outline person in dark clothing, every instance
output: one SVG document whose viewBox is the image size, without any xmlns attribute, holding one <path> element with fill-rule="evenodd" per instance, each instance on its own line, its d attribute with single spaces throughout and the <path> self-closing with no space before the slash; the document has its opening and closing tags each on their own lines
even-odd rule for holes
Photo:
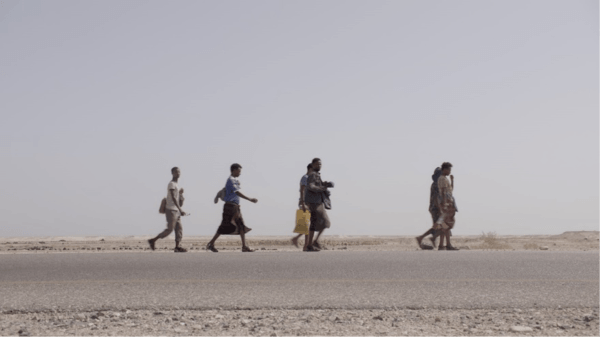
<svg viewBox="0 0 600 337">
<path fill-rule="evenodd" d="M 310 212 L 310 223 L 307 251 L 311 252 L 320 251 L 323 247 L 318 240 L 325 230 L 330 227 L 331 224 L 324 205 L 324 193 L 328 187 L 333 187 L 333 183 L 321 180 L 320 170 L 322 166 L 322 161 L 318 158 L 314 158 L 311 163 L 312 165 L 312 171 L 308 176 L 308 182 L 305 190 L 304 201 L 308 205 Z M 317 238 L 314 238 L 314 232 L 318 232 Z"/>
<path fill-rule="evenodd" d="M 242 169 L 241 165 L 235 163 L 230 166 L 231 175 L 226 182 L 224 202 L 225 201 L 223 210 L 222 221 L 216 233 L 210 242 L 206 246 L 206 251 L 219 252 L 214 246 L 217 239 L 220 235 L 240 235 L 242 243 L 242 252 L 254 252 L 246 245 L 245 234 L 252 229 L 246 226 L 242 217 L 240 206 L 240 197 L 256 204 L 259 201 L 255 198 L 249 198 L 242 194 L 240 184 L 238 178 L 241 174 Z"/>
<path fill-rule="evenodd" d="M 308 164 L 307 169 L 307 173 L 301 178 L 300 185 L 300 195 L 298 207 L 305 212 L 309 209 L 308 208 L 304 200 L 304 196 L 306 187 L 308 183 L 308 176 L 312 170 L 312 164 Z M 298 234 L 291 240 L 292 244 L 298 248 L 299 248 L 298 242 L 299 238 L 303 235 L 305 236 L 305 240 L 304 244 L 303 251 L 307 251 L 308 241 L 308 235 Z"/>
<path fill-rule="evenodd" d="M 433 181 L 430 188 L 430 198 L 429 211 L 432 218 L 432 227 L 426 231 L 423 235 L 416 237 L 417 243 L 421 249 L 432 250 L 435 246 L 435 239 L 442 233 L 434 228 L 437 221 L 441 213 L 438 204 L 439 192 L 437 182 L 439 178 L 442 174 L 442 169 L 438 166 L 434 171 L 432 178 Z M 432 246 L 427 245 L 422 243 L 422 241 L 427 235 L 431 235 Z"/>
<path fill-rule="evenodd" d="M 441 230 L 440 238 L 440 242 L 438 246 L 438 250 L 448 250 L 455 251 L 460 249 L 453 246 L 450 241 L 451 231 L 455 224 L 455 215 L 457 211 L 455 200 L 453 196 L 454 182 L 454 178 L 451 174 L 452 164 L 448 162 L 444 162 L 441 167 L 442 175 L 438 178 L 437 183 L 439 192 L 438 201 L 438 206 L 441 212 L 434 225 L 434 229 Z M 444 237 L 446 240 L 446 246 L 444 246 Z"/>
</svg>

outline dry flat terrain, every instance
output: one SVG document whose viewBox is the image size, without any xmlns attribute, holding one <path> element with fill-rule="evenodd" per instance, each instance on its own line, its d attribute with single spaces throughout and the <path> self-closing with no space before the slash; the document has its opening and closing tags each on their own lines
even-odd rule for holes
<svg viewBox="0 0 600 337">
<path fill-rule="evenodd" d="M 0 335 L 247 335 L 270 336 L 295 335 L 549 335 L 557 336 L 599 335 L 598 306 L 598 232 L 568 232 L 557 236 L 497 236 L 492 233 L 479 236 L 454 236 L 454 245 L 464 248 L 458 252 L 419 250 L 413 237 L 329 237 L 325 242 L 327 250 L 320 253 L 303 253 L 291 245 L 288 237 L 249 237 L 249 243 L 258 253 L 242 254 L 239 250 L 239 238 L 230 237 L 218 242 L 219 254 L 203 251 L 208 237 L 188 237 L 183 242 L 189 253 L 172 253 L 173 239 L 161 240 L 155 252 L 149 252 L 145 237 L 23 238 L 0 238 Z"/>
<path fill-rule="evenodd" d="M 440 309 L 354 310 L 326 309 L 283 310 L 275 309 L 241 310 L 132 310 L 84 312 L 3 314 L 0 323 L 0 335 L 105 336 L 144 336 L 161 335 L 188 336 L 192 335 L 207 336 L 303 336 L 307 335 L 356 336 L 598 336 L 598 309 L 510 309 L 488 310 Z"/>
<path fill-rule="evenodd" d="M 586 251 L 599 249 L 599 231 L 574 231 L 556 235 L 500 236 L 493 233 L 486 233 L 475 236 L 453 236 L 452 241 L 454 246 L 467 250 L 538 250 L 561 251 Z M 150 250 L 147 241 L 151 236 L 113 237 L 36 237 L 14 238 L 0 238 L 0 253 L 49 252 L 100 252 L 141 251 Z M 419 249 L 413 236 L 324 236 L 323 242 L 327 249 L 334 250 L 412 251 Z M 247 239 L 249 245 L 255 249 L 267 251 L 297 251 L 298 249 L 292 246 L 290 240 L 292 236 L 255 236 L 249 235 Z M 202 251 L 211 237 L 185 236 L 182 245 L 191 251 Z M 240 241 L 238 236 L 221 236 L 217 242 L 216 247 L 224 251 L 240 250 Z M 156 242 L 156 246 L 159 251 L 173 250 L 173 239 L 170 237 Z M 431 244 L 429 240 L 425 238 L 424 243 Z M 299 244 L 303 244 L 302 238 Z"/>
</svg>

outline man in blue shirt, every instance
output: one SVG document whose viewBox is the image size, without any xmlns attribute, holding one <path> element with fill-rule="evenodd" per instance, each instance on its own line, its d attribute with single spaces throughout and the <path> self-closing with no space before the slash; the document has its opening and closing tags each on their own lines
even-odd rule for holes
<svg viewBox="0 0 600 337">
<path fill-rule="evenodd" d="M 239 203 L 241 198 L 245 199 L 254 203 L 258 201 L 256 198 L 249 198 L 242 194 L 239 180 L 237 179 L 241 174 L 242 166 L 236 163 L 235 163 L 230 166 L 231 175 L 227 180 L 225 188 L 224 206 L 222 218 L 222 221 L 216 233 L 210 242 L 206 246 L 206 251 L 219 252 L 214 246 L 214 244 L 220 235 L 240 235 L 242 242 L 242 252 L 254 252 L 246 244 L 245 237 L 245 233 L 249 232 L 251 228 L 246 227 L 242 217 Z"/>
</svg>

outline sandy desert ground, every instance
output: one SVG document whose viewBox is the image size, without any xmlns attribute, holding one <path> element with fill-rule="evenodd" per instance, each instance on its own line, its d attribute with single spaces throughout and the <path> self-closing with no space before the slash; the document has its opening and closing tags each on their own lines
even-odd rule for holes
<svg viewBox="0 0 600 337">
<path fill-rule="evenodd" d="M 66 336 L 123 336 L 127 335 L 140 336 L 187 336 L 191 335 L 208 336 L 375 336 L 589 336 L 598 336 L 598 309 L 574 308 L 554 309 L 508 309 L 490 310 L 440 309 L 356 310 L 276 310 L 201 310 L 137 311 L 59 312 L 3 313 L 0 320 L 0 335 L 37 336 L 41 335 Z"/>
<path fill-rule="evenodd" d="M 492 233 L 484 233 L 472 236 L 453 236 L 452 241 L 453 245 L 461 249 L 472 250 L 540 250 L 563 251 L 580 251 L 599 250 L 599 240 L 600 236 L 598 231 L 571 231 L 558 235 L 503 236 Z M 80 252 L 101 253 L 127 251 L 140 251 L 150 250 L 147 241 L 152 236 L 110 237 L 91 236 L 89 237 L 32 237 L 10 238 L 0 237 L 0 254 L 21 253 L 65 253 Z M 328 250 L 354 250 L 407 251 L 419 249 L 414 236 L 330 236 L 324 235 L 323 242 Z M 286 236 L 247 236 L 248 245 L 255 249 L 267 251 L 294 251 L 298 249 L 291 245 L 292 235 Z M 181 244 L 191 252 L 198 252 L 203 251 L 206 244 L 211 238 L 207 236 L 185 236 Z M 221 250 L 228 251 L 240 250 L 240 240 L 238 236 L 221 236 L 217 242 L 216 247 Z M 172 236 L 159 241 L 155 244 L 158 250 L 168 251 L 173 249 L 174 243 Z M 424 243 L 432 244 L 425 238 Z M 299 239 L 301 245 L 304 239 Z"/>
</svg>

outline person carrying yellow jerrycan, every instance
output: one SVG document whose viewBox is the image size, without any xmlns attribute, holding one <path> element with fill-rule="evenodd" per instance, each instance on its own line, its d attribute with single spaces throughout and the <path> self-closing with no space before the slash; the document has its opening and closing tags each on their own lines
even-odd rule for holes
<svg viewBox="0 0 600 337">
<path fill-rule="evenodd" d="M 301 178 L 300 185 L 300 196 L 298 206 L 299 208 L 296 212 L 296 223 L 295 228 L 293 232 L 298 234 L 291 241 L 293 245 L 299 248 L 298 241 L 301 236 L 305 234 L 305 241 L 303 251 L 307 251 L 308 237 L 309 233 L 310 221 L 310 213 L 304 201 L 304 194 L 305 188 L 307 184 L 308 178 L 308 174 L 310 174 L 312 170 L 312 164 L 308 164 L 307 169 L 307 173 Z"/>
</svg>

